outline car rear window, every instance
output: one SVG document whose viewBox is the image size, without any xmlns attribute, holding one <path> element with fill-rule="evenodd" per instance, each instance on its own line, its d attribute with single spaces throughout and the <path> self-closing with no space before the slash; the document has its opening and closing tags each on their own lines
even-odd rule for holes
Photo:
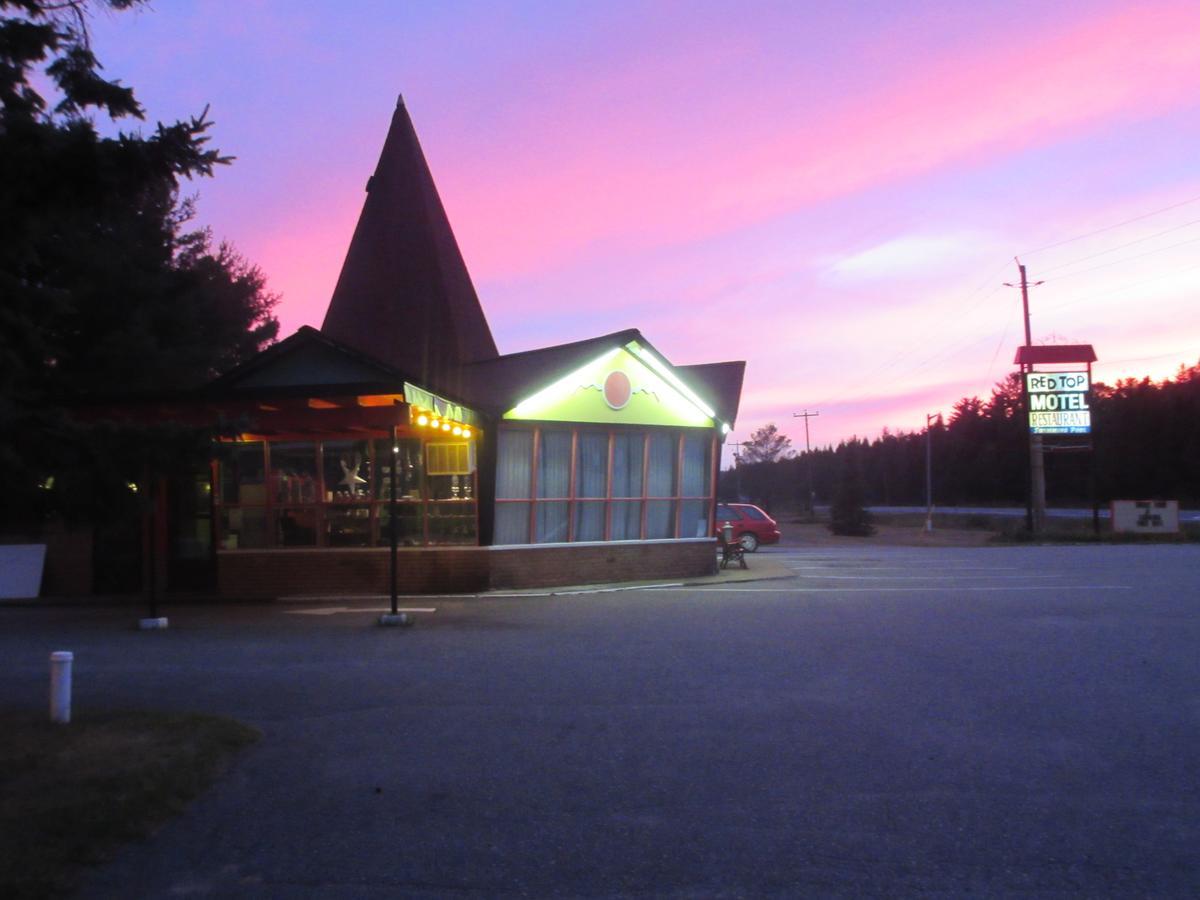
<svg viewBox="0 0 1200 900">
<path fill-rule="evenodd" d="M 765 521 L 769 517 L 756 507 L 743 507 L 740 512 L 748 519 L 759 521 Z"/>
</svg>

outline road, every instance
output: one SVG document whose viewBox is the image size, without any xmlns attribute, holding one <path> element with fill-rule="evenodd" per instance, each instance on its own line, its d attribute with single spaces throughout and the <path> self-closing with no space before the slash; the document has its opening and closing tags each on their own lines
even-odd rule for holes
<svg viewBox="0 0 1200 900">
<path fill-rule="evenodd" d="M 934 506 L 934 514 L 975 515 L 1013 517 L 1026 516 L 1027 510 L 1023 507 L 982 507 L 960 506 Z M 1046 516 L 1053 518 L 1086 519 L 1092 516 L 1092 509 L 1070 508 L 1049 508 Z M 923 506 L 870 506 L 868 511 L 881 514 L 924 514 L 927 508 Z M 1200 522 L 1200 510 L 1186 510 L 1180 509 L 1180 522 Z M 1107 520 L 1110 516 L 1110 509 L 1105 505 L 1099 509 L 1100 518 Z M 820 510 L 828 510 L 828 507 L 816 507 Z"/>
<path fill-rule="evenodd" d="M 83 896 L 341 897 L 963 895 L 1194 896 L 1200 863 L 1200 811 L 1195 764 L 1199 736 L 1200 546 L 770 549 L 750 559 L 784 562 L 795 576 L 786 580 L 561 596 L 415 599 L 417 626 L 400 631 L 376 627 L 373 609 L 340 606 L 175 608 L 167 633 L 138 633 L 123 610 L 0 609 L 0 703 L 42 709 L 50 650 L 76 651 L 76 708 L 171 707 L 226 713 L 257 724 L 266 735 L 209 794 L 151 838 L 90 875 Z"/>
</svg>

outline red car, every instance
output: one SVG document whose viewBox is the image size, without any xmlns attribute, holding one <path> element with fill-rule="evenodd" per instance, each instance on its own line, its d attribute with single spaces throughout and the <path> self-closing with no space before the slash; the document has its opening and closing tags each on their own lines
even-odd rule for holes
<svg viewBox="0 0 1200 900">
<path fill-rule="evenodd" d="M 760 544 L 770 544 L 779 542 L 781 535 L 777 522 L 756 505 L 737 503 L 723 503 L 716 506 L 716 530 L 719 537 L 726 522 L 733 526 L 733 538 L 741 543 L 745 552 L 755 552 Z"/>
</svg>

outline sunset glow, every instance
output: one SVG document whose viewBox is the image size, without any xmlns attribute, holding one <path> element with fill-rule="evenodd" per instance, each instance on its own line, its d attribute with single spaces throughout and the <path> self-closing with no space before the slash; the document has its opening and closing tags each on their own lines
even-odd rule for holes
<svg viewBox="0 0 1200 900">
<path fill-rule="evenodd" d="M 1164 377 L 1200 359 L 1200 168 L 1200 6 L 1192 2 L 861 2 L 797 11 L 801 4 L 474 3 L 412 5 L 261 0 L 248 4 L 172 3 L 94 21 L 94 45 L 108 75 L 135 85 L 151 121 L 194 115 L 210 103 L 215 145 L 238 161 L 197 185 L 200 221 L 267 272 L 285 335 L 304 324 L 320 326 L 398 95 L 403 94 L 502 354 L 638 327 L 673 363 L 746 359 L 746 383 L 733 441 L 772 420 L 803 447 L 800 409 L 821 410 L 810 426 L 815 445 L 897 429 L 913 430 L 966 394 L 984 394 L 1009 371 L 1022 333 L 1015 255 L 1029 267 L 1034 342 L 1086 342 L 1096 346 L 1095 378 Z"/>
</svg>

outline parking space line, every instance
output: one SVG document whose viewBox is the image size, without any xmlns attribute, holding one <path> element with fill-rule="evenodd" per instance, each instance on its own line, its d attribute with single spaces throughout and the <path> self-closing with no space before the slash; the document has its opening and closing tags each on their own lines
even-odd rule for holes
<svg viewBox="0 0 1200 900">
<path fill-rule="evenodd" d="M 812 587 L 786 588 L 745 588 L 705 587 L 670 589 L 671 593 L 686 590 L 695 593 L 771 593 L 775 594 L 792 593 L 847 593 L 851 592 L 876 593 L 905 592 L 910 593 L 951 592 L 993 592 L 1087 590 L 1134 590 L 1133 586 L 1125 585 L 1073 585 L 1055 584 L 1048 585 L 991 586 L 975 585 L 956 587 L 931 586 L 925 587 Z"/>
<path fill-rule="evenodd" d="M 366 613 L 391 612 L 391 607 L 343 607 L 305 608 L 299 608 L 282 610 L 285 614 L 319 616 L 326 616 L 344 613 Z M 436 608 L 414 607 L 398 607 L 397 612 L 430 613 L 437 612 Z"/>
</svg>

